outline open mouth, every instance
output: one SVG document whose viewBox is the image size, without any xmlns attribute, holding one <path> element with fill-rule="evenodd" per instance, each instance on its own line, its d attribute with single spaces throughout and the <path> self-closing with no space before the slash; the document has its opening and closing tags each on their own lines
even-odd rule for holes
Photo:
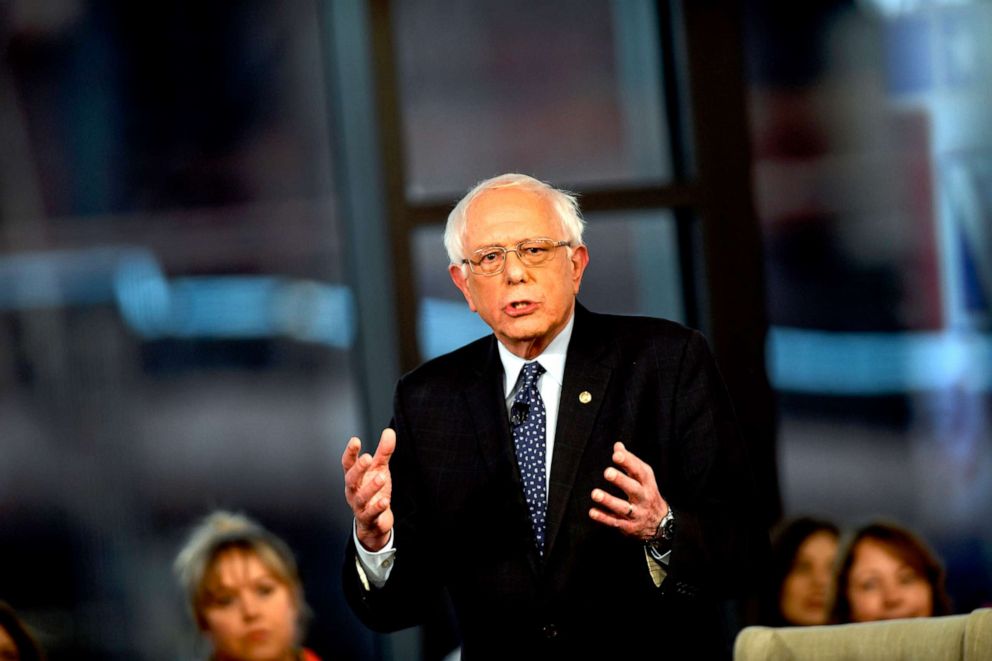
<svg viewBox="0 0 992 661">
<path fill-rule="evenodd" d="M 512 316 L 517 316 L 531 313 L 536 309 L 537 305 L 534 301 L 514 301 L 506 305 L 504 309 L 506 313 Z"/>
</svg>

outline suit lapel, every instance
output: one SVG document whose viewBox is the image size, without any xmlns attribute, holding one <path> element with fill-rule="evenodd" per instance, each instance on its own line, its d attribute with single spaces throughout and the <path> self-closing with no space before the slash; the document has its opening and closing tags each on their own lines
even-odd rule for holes
<svg viewBox="0 0 992 661">
<path fill-rule="evenodd" d="M 526 545 L 528 562 L 536 577 L 539 573 L 539 559 L 533 539 L 519 471 L 514 453 L 502 384 L 503 371 L 494 335 L 488 355 L 472 379 L 465 384 L 465 395 L 469 413 L 475 427 L 480 453 L 495 484 L 506 485 L 504 496 L 516 505 L 512 509 L 520 514 L 521 542 Z"/>
<path fill-rule="evenodd" d="M 469 413 L 474 424 L 482 456 L 490 473 L 495 476 L 509 478 L 516 472 L 511 446 L 507 441 L 509 434 L 509 425 L 505 410 L 502 386 L 502 365 L 499 359 L 495 337 L 493 337 L 488 354 L 473 378 L 464 384 Z M 519 475 L 515 479 L 519 485 Z"/>
<path fill-rule="evenodd" d="M 582 456 L 589 440 L 613 371 L 613 366 L 609 353 L 609 344 L 604 342 L 594 316 L 577 303 L 573 333 L 567 355 L 559 409 L 551 472 L 546 539 L 545 558 L 550 557 L 570 498 Z"/>
</svg>

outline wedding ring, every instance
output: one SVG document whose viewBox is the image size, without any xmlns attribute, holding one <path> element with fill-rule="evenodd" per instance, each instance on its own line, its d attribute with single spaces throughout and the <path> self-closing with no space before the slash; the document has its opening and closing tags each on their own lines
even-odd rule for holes
<svg viewBox="0 0 992 661">
<path fill-rule="evenodd" d="M 633 510 L 633 504 L 629 504 L 628 510 L 625 517 L 629 518 L 632 516 Z"/>
</svg>

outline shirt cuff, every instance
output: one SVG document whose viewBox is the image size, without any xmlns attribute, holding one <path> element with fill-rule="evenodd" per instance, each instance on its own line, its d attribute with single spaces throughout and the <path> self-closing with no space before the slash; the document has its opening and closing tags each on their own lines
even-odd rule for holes
<svg viewBox="0 0 992 661">
<path fill-rule="evenodd" d="M 366 590 L 370 590 L 369 583 L 376 588 L 384 587 L 393 567 L 396 550 L 394 546 L 394 534 L 391 530 L 388 540 L 381 550 L 373 552 L 365 549 L 359 541 L 357 535 L 357 522 L 353 522 L 353 537 L 357 553 L 357 562 L 356 567 L 362 583 Z"/>
<path fill-rule="evenodd" d="M 644 551 L 649 573 L 656 588 L 660 587 L 667 576 L 667 570 L 671 554 L 670 550 L 660 556 L 656 556 L 650 552 L 649 548 L 645 546 Z"/>
</svg>

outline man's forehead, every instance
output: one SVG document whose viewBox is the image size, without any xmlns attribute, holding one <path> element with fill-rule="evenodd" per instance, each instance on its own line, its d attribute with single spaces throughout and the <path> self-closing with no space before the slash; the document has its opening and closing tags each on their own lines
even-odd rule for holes
<svg viewBox="0 0 992 661">
<path fill-rule="evenodd" d="M 529 238 L 557 234 L 558 228 L 553 209 L 547 197 L 536 192 L 517 188 L 498 188 L 485 191 L 473 200 L 466 212 L 465 236 L 471 242 L 490 244 L 497 240 L 515 242 Z"/>
<path fill-rule="evenodd" d="M 478 194 L 471 202 L 468 208 L 469 216 L 474 211 L 482 213 L 501 208 L 532 208 L 536 211 L 550 211 L 550 202 L 548 196 L 538 191 L 517 187 L 499 187 L 485 190 Z"/>
</svg>

